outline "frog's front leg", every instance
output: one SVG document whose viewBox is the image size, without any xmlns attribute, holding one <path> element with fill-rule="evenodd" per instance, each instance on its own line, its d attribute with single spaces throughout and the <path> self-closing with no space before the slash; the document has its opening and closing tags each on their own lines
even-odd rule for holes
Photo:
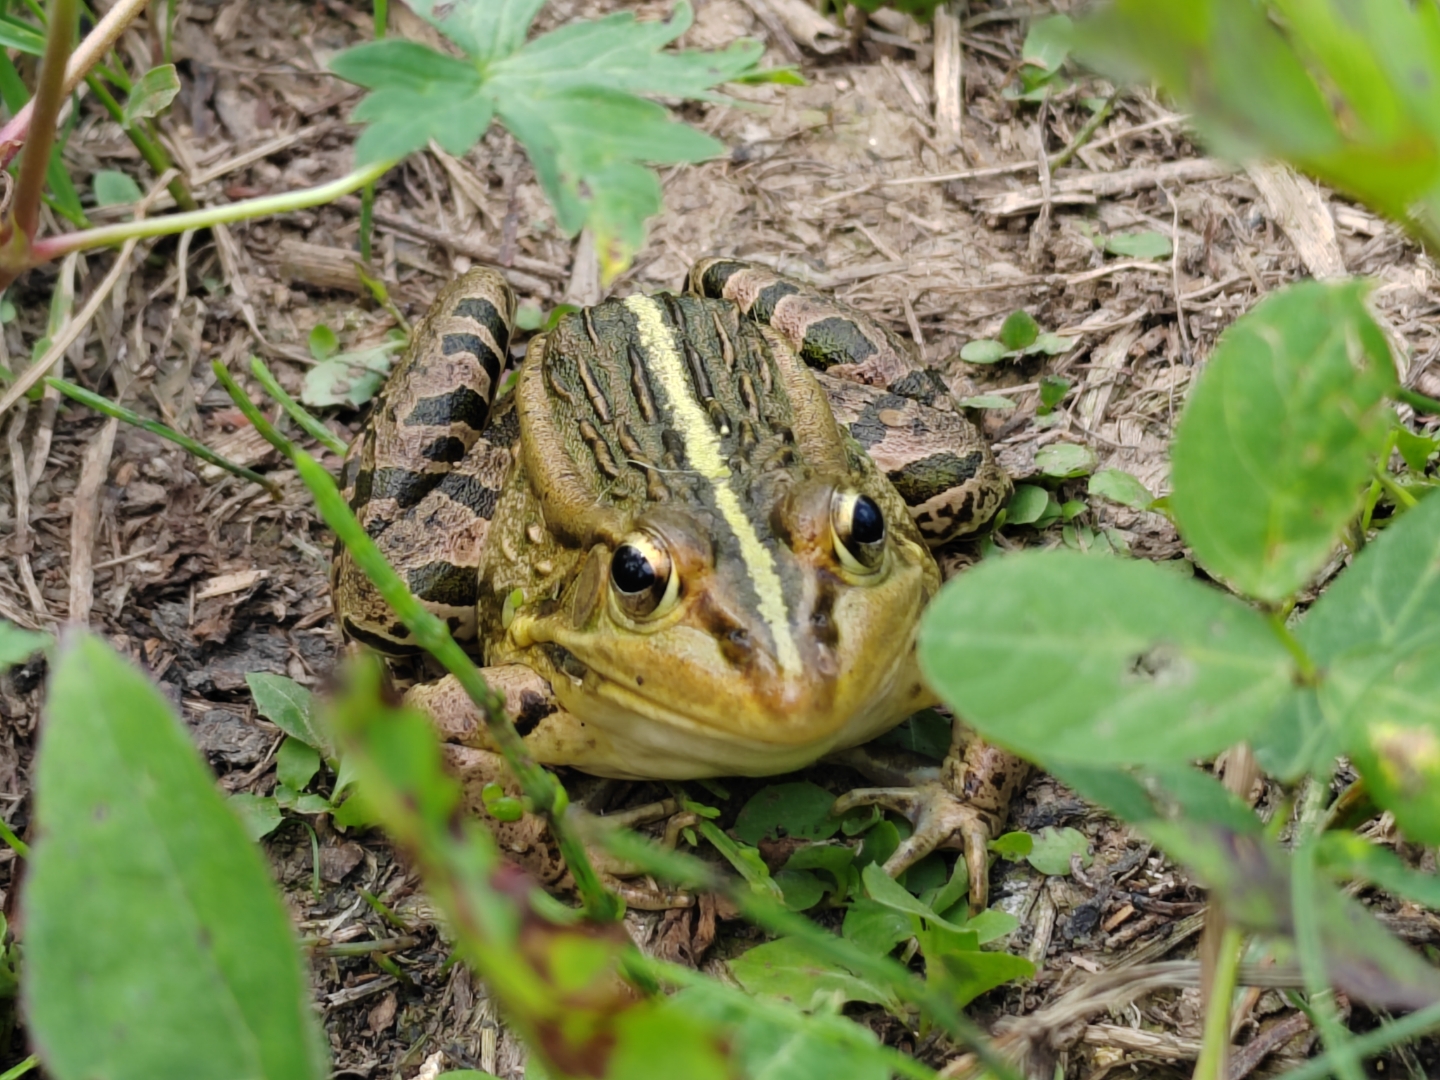
<svg viewBox="0 0 1440 1080">
<path fill-rule="evenodd" d="M 833 812 L 838 815 L 860 806 L 877 805 L 907 817 L 914 830 L 883 866 L 893 878 L 933 850 L 962 850 L 969 874 L 969 900 L 972 911 L 982 910 L 988 902 L 988 872 L 987 843 L 1003 829 L 1011 801 L 1029 776 L 1029 764 L 973 735 L 958 720 L 953 723 L 951 747 L 937 775 L 932 767 L 897 773 L 893 766 L 876 760 L 862 747 L 847 752 L 837 759 L 891 786 L 855 790 L 838 799 Z"/>
<path fill-rule="evenodd" d="M 510 822 L 493 817 L 485 805 L 484 792 L 496 784 L 503 794 L 519 801 L 522 791 L 488 729 L 484 717 L 452 675 L 436 681 L 415 686 L 406 693 L 405 701 L 427 713 L 442 739 L 446 765 L 462 784 L 462 808 L 485 821 L 503 852 L 551 891 L 573 891 L 573 882 L 545 817 L 527 812 Z M 490 687 L 504 697 L 506 710 L 533 756 L 544 765 L 569 762 L 592 739 L 592 732 L 557 704 L 548 682 L 528 667 L 514 664 L 482 668 L 480 673 Z M 598 848 L 587 846 L 588 854 L 606 886 L 622 898 L 628 907 L 640 910 L 660 910 L 693 905 L 694 897 L 686 892 L 632 883 L 638 870 Z M 629 826 L 668 817 L 677 807 L 647 807 L 616 817 Z"/>
</svg>

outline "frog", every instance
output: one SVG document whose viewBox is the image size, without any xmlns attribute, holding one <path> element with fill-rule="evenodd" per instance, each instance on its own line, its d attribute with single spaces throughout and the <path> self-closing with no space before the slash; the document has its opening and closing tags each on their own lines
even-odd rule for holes
<svg viewBox="0 0 1440 1080">
<path fill-rule="evenodd" d="M 937 847 L 960 848 L 970 869 L 972 907 L 985 905 L 986 850 L 1026 772 L 1024 764 L 954 723 L 951 751 L 940 769 L 895 768 L 862 747 L 938 699 L 922 677 L 915 652 L 920 615 L 943 581 L 933 549 L 983 529 L 1009 497 L 1012 483 L 938 372 L 921 364 L 907 342 L 879 320 L 799 280 L 737 258 L 715 256 L 694 264 L 679 292 L 635 293 L 570 312 L 530 340 L 509 384 L 501 391 L 515 327 L 516 297 L 498 269 L 478 265 L 441 287 L 343 462 L 342 490 L 361 523 L 416 596 L 476 655 L 536 761 L 613 779 L 676 781 L 789 773 L 825 758 L 853 765 L 883 783 L 842 797 L 836 810 L 875 804 L 908 816 L 915 829 L 884 867 L 893 876 Z M 518 795 L 481 715 L 452 675 L 417 680 L 404 696 L 431 717 L 471 807 L 481 808 L 494 783 Z M 402 663 L 422 650 L 342 547 L 332 566 L 332 598 L 344 638 Z M 550 885 L 565 875 L 542 823 L 492 822 L 501 845 Z"/>
</svg>

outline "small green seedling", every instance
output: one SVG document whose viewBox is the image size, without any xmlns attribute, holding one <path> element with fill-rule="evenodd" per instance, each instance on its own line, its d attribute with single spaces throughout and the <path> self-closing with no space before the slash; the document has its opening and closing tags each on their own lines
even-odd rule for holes
<svg viewBox="0 0 1440 1080">
<path fill-rule="evenodd" d="M 1062 77 L 1062 69 L 1069 55 L 1073 22 L 1068 16 L 1058 15 L 1032 22 L 1022 47 L 1022 60 L 1018 73 L 1019 85 L 1006 88 L 1005 96 L 1015 100 L 1039 102 L 1052 93 L 1067 89 L 1070 81 Z"/>
<path fill-rule="evenodd" d="M 1038 325 L 1030 315 L 1022 310 L 1016 310 L 1002 324 L 998 339 L 978 339 L 965 344 L 960 353 L 961 360 L 976 364 L 992 364 L 1004 359 L 1016 359 L 1038 353 L 1053 355 L 1068 351 L 1079 339 L 1041 332 Z"/>
</svg>

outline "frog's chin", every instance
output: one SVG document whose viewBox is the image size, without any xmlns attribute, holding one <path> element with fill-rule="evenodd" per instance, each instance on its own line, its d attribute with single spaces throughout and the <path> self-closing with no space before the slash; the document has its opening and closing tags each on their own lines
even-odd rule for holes
<svg viewBox="0 0 1440 1080">
<path fill-rule="evenodd" d="M 769 776 L 805 767 L 828 753 L 861 744 L 890 729 L 913 712 L 935 702 L 921 682 L 911 649 L 906 649 L 871 680 L 868 694 L 835 686 L 839 680 L 797 679 L 792 687 L 745 688 L 742 681 L 732 677 L 728 686 L 709 680 L 689 681 L 685 698 L 664 700 L 657 691 L 667 683 L 663 678 L 637 682 L 634 677 L 611 677 L 598 667 L 590 667 L 582 678 L 560 674 L 551 683 L 561 705 L 584 725 L 596 729 L 592 750 L 576 767 L 598 775 L 640 779 L 685 779 L 731 775 Z"/>
</svg>

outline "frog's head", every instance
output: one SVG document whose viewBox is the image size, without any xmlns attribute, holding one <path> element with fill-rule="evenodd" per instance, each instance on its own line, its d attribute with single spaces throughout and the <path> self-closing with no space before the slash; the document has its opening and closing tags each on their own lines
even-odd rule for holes
<svg viewBox="0 0 1440 1080">
<path fill-rule="evenodd" d="M 870 472 L 836 479 L 779 477 L 777 482 L 715 503 L 713 510 L 688 503 L 648 506 L 613 538 L 593 545 L 558 602 L 512 620 L 510 638 L 548 670 L 557 698 L 578 719 L 621 737 L 645 759 L 634 764 L 634 774 L 654 777 L 779 772 L 808 763 L 827 751 L 865 741 L 931 700 L 921 683 L 913 652 L 918 615 L 938 584 L 938 572 L 894 489 Z M 764 520 L 744 511 L 758 503 L 769 505 Z"/>
</svg>

